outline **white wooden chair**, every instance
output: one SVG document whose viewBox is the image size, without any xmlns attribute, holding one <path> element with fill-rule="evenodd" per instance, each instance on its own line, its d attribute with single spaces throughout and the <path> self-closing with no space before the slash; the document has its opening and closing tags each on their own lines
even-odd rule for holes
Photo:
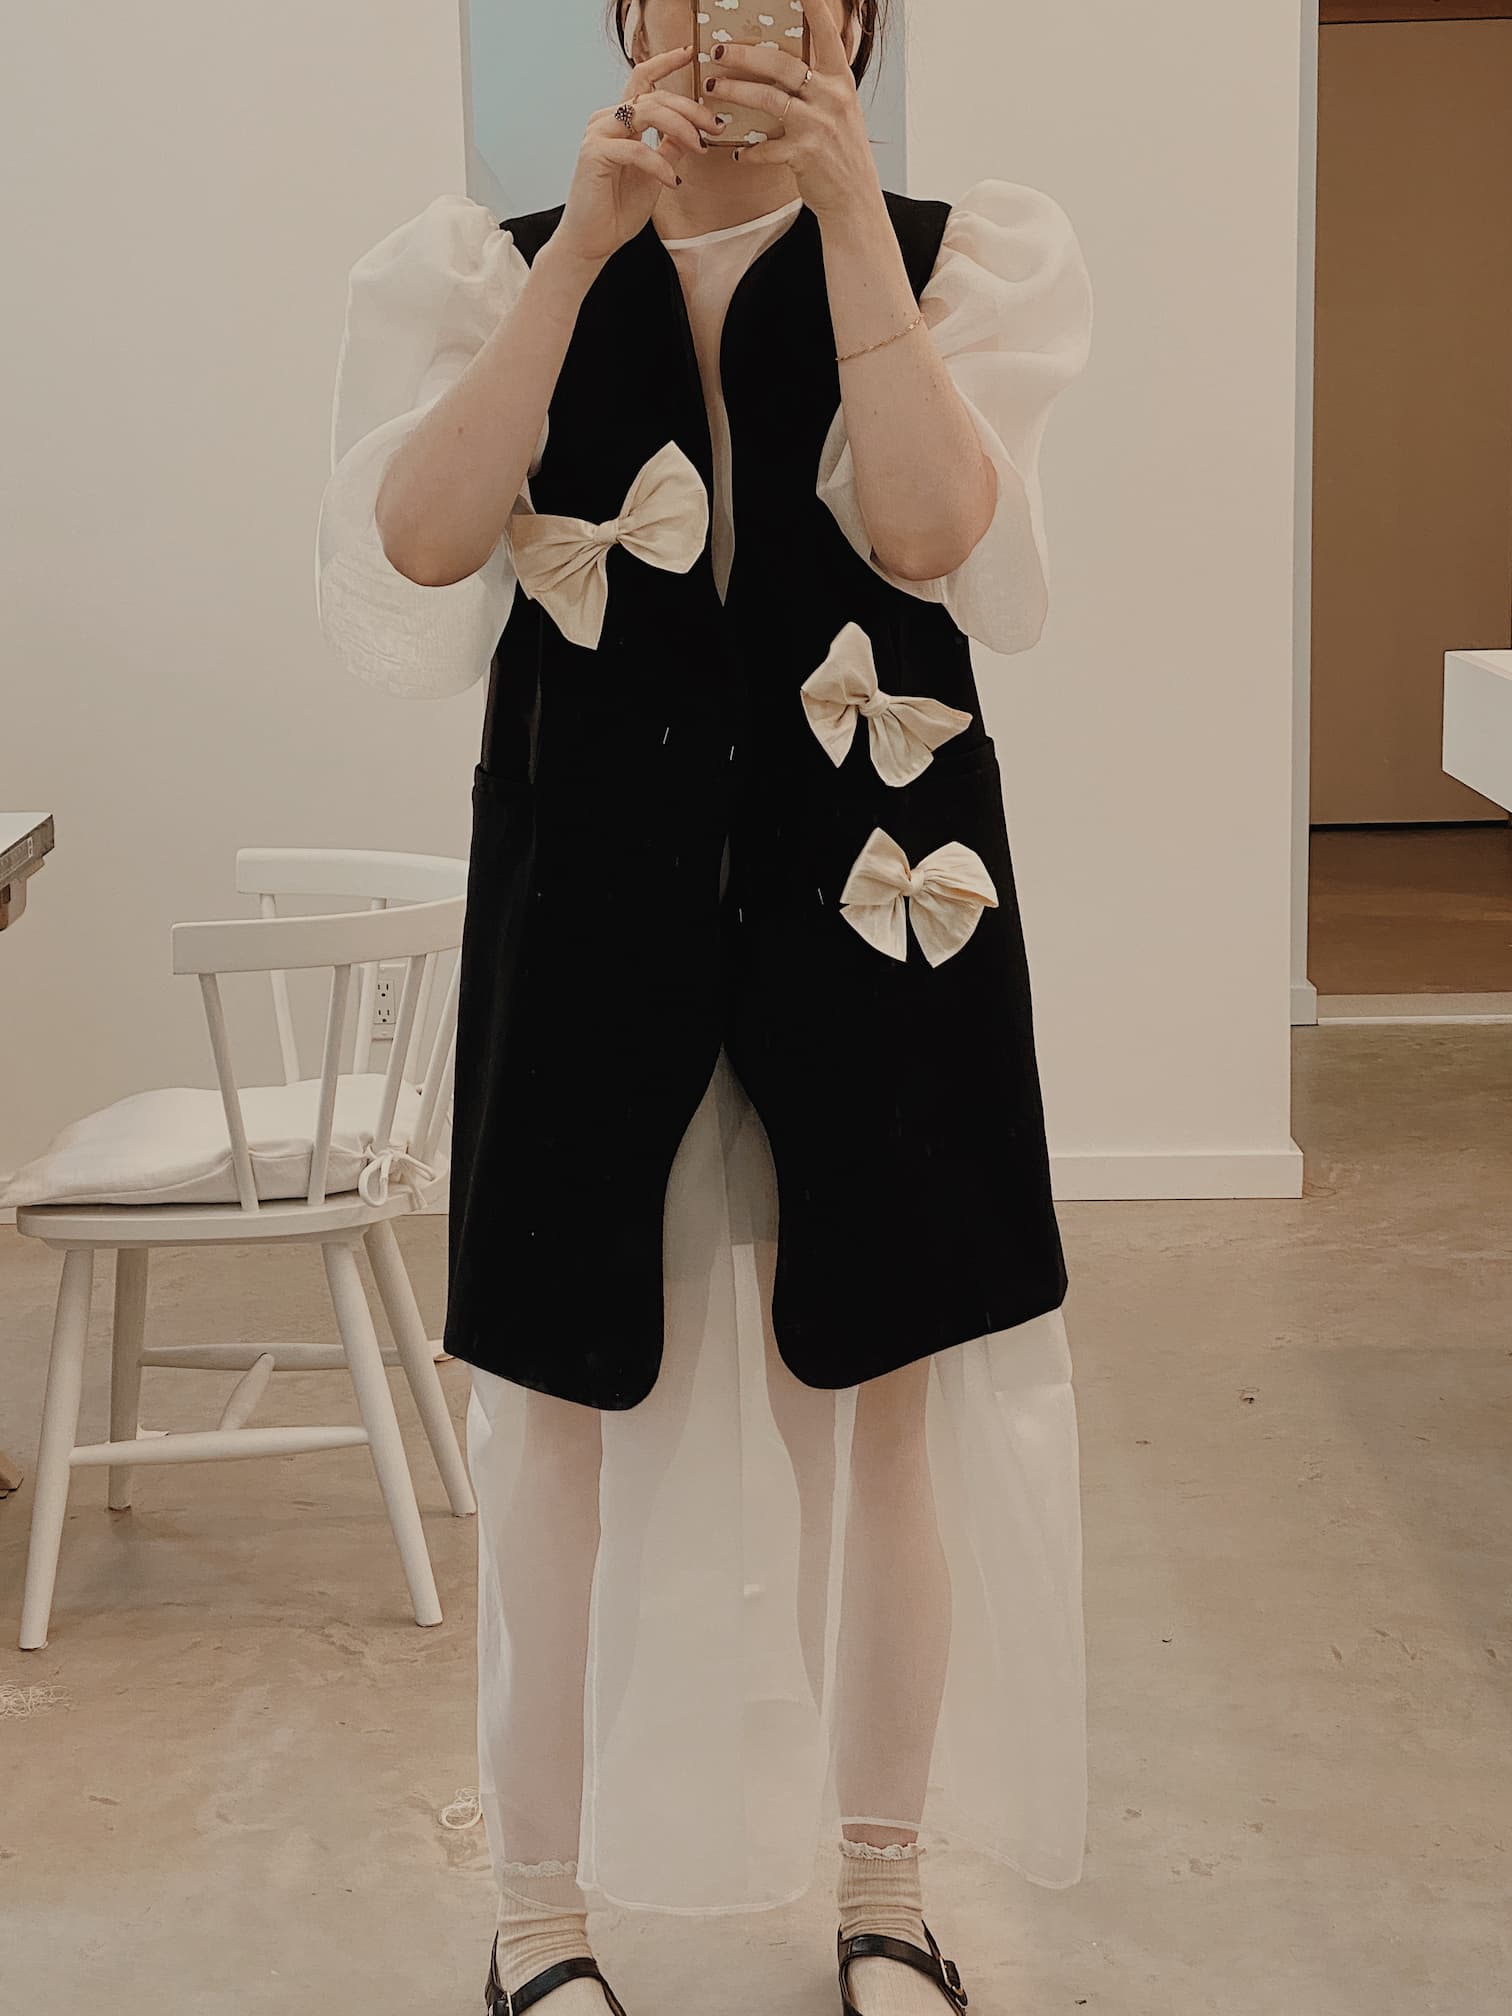
<svg viewBox="0 0 1512 2016">
<path fill-rule="evenodd" d="M 406 1154 L 430 1165 L 448 1119 L 457 1004 L 456 958 L 429 1047 L 421 1041 L 438 958 L 460 946 L 467 863 L 447 858 L 353 850 L 245 849 L 237 854 L 237 887 L 259 899 L 259 917 L 173 926 L 173 967 L 199 977 L 240 1201 L 212 1204 L 49 1204 L 18 1207 L 16 1228 L 64 1253 L 42 1421 L 20 1639 L 23 1650 L 46 1644 L 71 1471 L 106 1466 L 110 1508 L 128 1510 L 135 1465 L 294 1454 L 367 1444 L 395 1536 L 418 1624 L 438 1624 L 442 1614 L 385 1368 L 397 1361 L 407 1377 L 455 1515 L 476 1510 L 469 1479 L 392 1221 L 424 1201 L 408 1183 L 387 1183 L 400 1096 L 413 1119 Z M 148 1265 L 152 1248 L 253 1242 L 320 1243 L 340 1347 L 303 1343 L 206 1343 L 170 1349 L 145 1348 Z M 308 1084 L 309 1177 L 304 1196 L 260 1199 L 219 986 L 220 974 L 269 973 L 286 1084 Z M 140 1433 L 138 1410 L 141 1366 L 243 1371 L 215 1427 L 201 1432 Z M 352 1375 L 362 1426 L 247 1426 L 275 1370 L 344 1368 Z M 96 1252 L 116 1252 L 109 1441 L 82 1447 L 75 1442 Z M 381 1169 L 380 1203 L 354 1189 L 326 1195 L 338 1090 L 374 1094 L 373 1144 L 363 1171 Z M 301 1081 L 286 972 L 331 968 L 320 1079 Z M 366 1071 L 378 964 L 405 961 L 406 971 L 384 1076 L 355 1087 L 354 1074 Z M 376 1333 L 355 1253 L 364 1242 L 396 1347 L 386 1358 Z M 279 916 L 279 896 L 367 899 L 369 909 L 319 915 Z M 341 1072 L 355 968 L 362 970 L 352 1078 Z"/>
</svg>

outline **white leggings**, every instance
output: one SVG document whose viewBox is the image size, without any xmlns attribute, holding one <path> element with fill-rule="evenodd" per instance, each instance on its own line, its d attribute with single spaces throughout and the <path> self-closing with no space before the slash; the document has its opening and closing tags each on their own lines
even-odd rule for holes
<svg viewBox="0 0 1512 2016">
<path fill-rule="evenodd" d="M 592 1677 L 588 1671 L 602 1520 L 619 1517 L 636 1534 L 653 1520 L 663 1464 L 685 1431 L 696 1366 L 664 1361 L 630 1489 L 602 1504 L 604 1419 L 597 1410 L 515 1387 L 478 1370 L 469 1427 L 480 1522 L 479 1745 L 484 1808 L 494 1868 L 513 1885 L 578 1865 L 584 1800 L 585 1699 L 597 1729 L 610 1729 L 623 1704 L 633 1652 L 623 1633 L 598 1633 Z M 844 1457 L 850 1477 L 837 1535 L 837 1395 L 804 1386 L 783 1365 L 766 1324 L 765 1393 L 791 1469 L 797 1506 L 794 1633 L 820 1724 L 831 1727 L 833 1781 L 840 1815 L 852 1831 L 897 1839 L 920 1822 L 950 1643 L 951 1586 L 934 1504 L 925 1427 L 928 1359 L 856 1388 Z M 487 1425 L 502 1404 L 520 1414 L 507 1461 L 494 1460 Z M 763 1309 L 769 1309 L 773 1245 L 753 1248 Z M 838 1632 L 830 1665 L 825 1648 L 834 1576 L 838 1582 Z M 670 1753 L 659 1765 L 672 1778 L 693 1761 Z M 834 1675 L 834 1715 L 824 1714 L 826 1664 Z M 643 1615 L 636 1629 L 654 1632 L 657 1619 Z"/>
</svg>

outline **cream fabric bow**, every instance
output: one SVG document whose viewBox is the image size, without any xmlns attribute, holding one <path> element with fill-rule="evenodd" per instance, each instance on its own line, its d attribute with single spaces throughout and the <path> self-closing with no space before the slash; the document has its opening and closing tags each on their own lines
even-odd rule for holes
<svg viewBox="0 0 1512 2016">
<path fill-rule="evenodd" d="M 958 841 L 944 844 L 911 868 L 905 854 L 889 834 L 875 828 L 851 870 L 841 896 L 842 915 L 874 947 L 900 962 L 907 957 L 907 921 L 911 921 L 919 946 L 932 968 L 961 950 L 975 931 L 983 910 L 998 905 L 997 892 L 984 863 L 974 851 Z"/>
<path fill-rule="evenodd" d="M 973 716 L 929 698 L 891 696 L 878 688 L 871 642 L 859 624 L 850 620 L 836 636 L 824 661 L 803 683 L 800 695 L 812 729 L 837 768 L 851 748 L 858 717 L 867 719 L 872 761 L 879 776 L 888 786 L 904 786 L 930 766 L 933 751 L 969 726 Z"/>
<path fill-rule="evenodd" d="M 357 1191 L 364 1201 L 375 1208 L 387 1202 L 391 1178 L 410 1190 L 417 1206 L 424 1204 L 426 1187 L 437 1182 L 437 1171 L 431 1166 L 393 1146 L 376 1151 L 370 1145 L 357 1180 Z"/>
<path fill-rule="evenodd" d="M 709 520 L 708 495 L 692 461 L 670 440 L 644 464 L 629 488 L 620 514 L 599 524 L 568 516 L 536 513 L 527 503 L 517 504 L 507 523 L 516 574 L 526 594 L 542 603 L 569 641 L 589 649 L 598 647 L 607 601 L 607 550 L 618 543 L 647 563 L 676 573 L 687 573 L 703 551 Z"/>
</svg>

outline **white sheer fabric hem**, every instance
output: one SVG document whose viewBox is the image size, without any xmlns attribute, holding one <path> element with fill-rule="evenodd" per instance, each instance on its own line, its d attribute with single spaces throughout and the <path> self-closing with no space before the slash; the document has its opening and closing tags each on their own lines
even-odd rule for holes
<svg viewBox="0 0 1512 2016">
<path fill-rule="evenodd" d="M 925 1843 L 967 1845 L 1043 1887 L 1067 1887 L 1081 1875 L 1086 1786 L 1077 1427 L 1066 1331 L 1059 1311 L 838 1393 L 802 1386 L 776 1357 L 767 1323 L 776 1198 L 765 1133 L 723 1057 L 674 1163 L 665 1214 L 666 1351 L 655 1390 L 641 1406 L 619 1413 L 572 1407 L 475 1369 L 467 1438 L 480 1509 L 479 1791 L 495 1865 L 553 1855 L 576 1861 L 582 1891 L 618 1908 L 704 1916 L 771 1908 L 805 1895 L 845 1823 L 919 1832 Z M 916 1752 L 938 1706 L 937 1736 Z"/>
</svg>

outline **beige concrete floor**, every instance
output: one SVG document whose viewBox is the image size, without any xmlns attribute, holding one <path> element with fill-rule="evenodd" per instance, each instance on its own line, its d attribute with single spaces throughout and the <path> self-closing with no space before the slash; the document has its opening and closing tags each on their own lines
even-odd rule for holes
<svg viewBox="0 0 1512 2016">
<path fill-rule="evenodd" d="M 1093 1784 L 1086 1877 L 1073 1890 L 1047 1893 L 959 1854 L 935 1860 L 931 1914 L 968 1974 L 973 2016 L 1103 2010 L 1125 2016 L 1486 2016 L 1506 2008 L 1512 1944 L 1512 1641 L 1507 1612 L 1512 1540 L 1512 1043 L 1501 1028 L 1312 1030 L 1298 1036 L 1298 1135 L 1309 1153 L 1310 1195 L 1301 1202 L 1066 1207 L 1084 1457 Z M 108 2007 L 113 2016 L 440 2015 L 476 2009 L 490 1907 L 482 1832 L 447 1832 L 437 1812 L 471 1782 L 471 1526 L 452 1521 L 402 1400 L 448 1622 L 415 1629 L 363 1453 L 141 1473 L 135 1513 L 109 1518 L 98 1472 L 76 1479 L 51 1647 L 40 1655 L 13 1651 L 29 1490 L 0 1504 L 0 1685 L 59 1689 L 53 1706 L 0 1721 L 0 2012 L 16 2016 Z M 600 1952 L 630 2010 L 832 2016 L 830 1901 L 821 1887 L 802 1906 L 713 1923 L 622 1916 L 603 1925 Z M 296 1335 L 323 1321 L 318 1257 L 164 1255 L 153 1282 L 157 1336 Z M 0 1228 L 0 1437 L 30 1464 L 57 1259 Z M 148 1373 L 145 1413 L 157 1426 L 204 1420 L 222 1379 Z M 403 1228 L 428 1312 L 438 1314 L 443 1257 L 439 1222 Z M 329 1377 L 280 1383 L 289 1418 L 346 1403 Z M 99 1293 L 86 1430 L 100 1432 L 108 1293 Z M 445 1372 L 460 1413 L 466 1372 Z"/>
</svg>

